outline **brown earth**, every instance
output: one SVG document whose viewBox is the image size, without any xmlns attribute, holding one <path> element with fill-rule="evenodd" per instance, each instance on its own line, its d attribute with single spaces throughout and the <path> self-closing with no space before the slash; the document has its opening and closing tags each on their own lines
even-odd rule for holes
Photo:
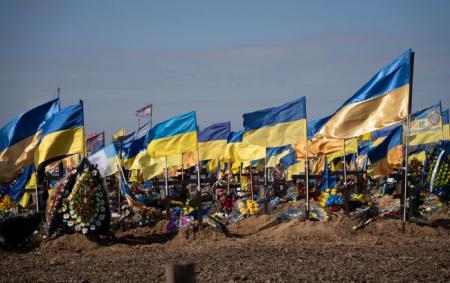
<svg viewBox="0 0 450 283">
<path fill-rule="evenodd" d="M 274 215 L 262 215 L 248 218 L 239 223 L 228 226 L 229 232 L 225 234 L 219 233 L 209 227 L 199 231 L 192 229 L 173 234 L 165 234 L 166 221 L 159 222 L 153 227 L 144 227 L 116 233 L 117 240 L 92 241 L 79 234 L 65 235 L 55 239 L 43 241 L 40 247 L 28 252 L 0 251 L 0 281 L 78 282 L 119 281 L 135 281 L 160 282 L 165 280 L 164 265 L 172 263 L 185 264 L 194 262 L 197 281 L 202 282 L 234 282 L 238 281 L 261 282 L 335 281 L 346 282 L 395 282 L 415 281 L 450 282 L 450 232 L 448 218 L 437 220 L 435 227 L 421 226 L 411 223 L 404 225 L 398 220 L 379 220 L 356 232 L 352 231 L 353 221 L 343 216 L 336 216 L 329 223 L 295 221 L 279 222 Z"/>
</svg>

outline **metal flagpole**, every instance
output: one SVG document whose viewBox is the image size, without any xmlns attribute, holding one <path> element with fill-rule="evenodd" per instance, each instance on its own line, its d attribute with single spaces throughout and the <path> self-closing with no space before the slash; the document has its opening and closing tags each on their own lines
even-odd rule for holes
<svg viewBox="0 0 450 283">
<path fill-rule="evenodd" d="M 201 167 L 199 155 L 198 138 L 197 141 L 197 146 L 196 150 L 197 156 L 197 191 L 199 204 L 198 205 L 198 215 L 199 229 L 202 229 L 203 219 L 203 209 L 202 205 L 201 186 L 201 177 L 200 175 Z"/>
<path fill-rule="evenodd" d="M 346 156 L 346 152 L 345 139 L 343 139 L 344 143 L 343 148 L 343 158 L 344 182 L 344 207 L 345 213 L 349 213 L 349 194 L 347 184 L 347 171 Z"/>
<path fill-rule="evenodd" d="M 231 194 L 230 193 L 230 174 L 231 172 L 229 163 L 228 161 L 227 168 L 228 169 L 227 172 L 228 170 L 227 177 L 227 195 Z M 220 165 L 220 158 L 218 161 Z"/>
<path fill-rule="evenodd" d="M 407 198 L 408 176 L 408 149 L 409 145 L 410 127 L 410 119 L 411 119 L 410 115 L 412 108 L 412 100 L 414 69 L 414 63 L 415 53 L 413 52 L 411 53 L 410 72 L 410 78 L 409 97 L 408 112 L 407 121 L 407 130 L 405 148 L 405 175 L 403 191 L 403 221 L 405 224 L 406 220 L 406 205 Z"/>
<path fill-rule="evenodd" d="M 402 218 L 403 222 L 406 222 L 406 203 L 407 199 L 408 173 L 408 149 L 409 145 L 410 127 L 410 114 L 408 114 L 407 119 L 407 130 L 405 148 L 405 175 L 403 192 L 403 209 L 402 214 L 403 212 Z"/>
<path fill-rule="evenodd" d="M 251 197 L 251 200 L 253 200 L 253 182 L 252 167 L 251 161 L 250 160 L 249 172 L 249 176 L 250 180 L 249 181 Z"/>
<path fill-rule="evenodd" d="M 169 196 L 168 179 L 168 167 L 167 156 L 165 156 L 165 193 L 165 199 L 166 215 L 167 219 L 170 219 L 170 209 Z"/>
<path fill-rule="evenodd" d="M 309 219 L 310 206 L 309 197 L 309 154 L 308 145 L 307 134 L 306 136 L 305 149 L 306 147 L 305 154 L 306 159 L 305 162 L 305 185 L 306 193 L 305 191 L 306 203 L 306 219 Z"/>
</svg>

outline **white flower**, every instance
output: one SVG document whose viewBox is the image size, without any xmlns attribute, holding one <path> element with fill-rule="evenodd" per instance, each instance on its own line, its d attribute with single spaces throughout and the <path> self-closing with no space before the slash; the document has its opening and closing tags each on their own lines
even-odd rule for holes
<svg viewBox="0 0 450 283">
<path fill-rule="evenodd" d="M 90 228 L 90 230 L 94 231 L 96 229 L 95 225 L 91 225 Z"/>
<path fill-rule="evenodd" d="M 76 220 L 77 223 L 81 223 L 82 222 L 81 217 L 78 217 Z"/>
<path fill-rule="evenodd" d="M 68 221 L 67 225 L 70 227 L 72 227 L 74 224 L 74 222 L 72 221 Z"/>
<path fill-rule="evenodd" d="M 76 231 L 80 231 L 81 230 L 81 226 L 77 225 L 76 224 L 75 229 Z"/>
<path fill-rule="evenodd" d="M 100 210 L 101 212 L 105 212 L 106 208 L 104 206 L 100 206 Z"/>
<path fill-rule="evenodd" d="M 63 216 L 64 219 L 69 219 L 70 215 L 67 213 L 66 212 Z"/>
<path fill-rule="evenodd" d="M 97 220 L 95 223 L 96 226 L 100 227 L 101 226 L 101 222 Z"/>
<path fill-rule="evenodd" d="M 87 228 L 82 228 L 82 232 L 83 234 L 87 234 L 88 230 Z"/>
<path fill-rule="evenodd" d="M 106 202 L 102 199 L 101 201 L 100 199 L 100 205 L 102 205 L 102 207 L 105 203 Z"/>
<path fill-rule="evenodd" d="M 100 221 L 103 221 L 105 219 L 105 215 L 104 214 L 100 214 L 98 217 Z"/>
</svg>

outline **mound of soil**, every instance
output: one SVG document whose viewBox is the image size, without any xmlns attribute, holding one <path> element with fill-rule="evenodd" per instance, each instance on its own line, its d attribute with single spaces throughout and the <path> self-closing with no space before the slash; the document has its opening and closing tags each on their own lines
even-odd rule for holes
<svg viewBox="0 0 450 283">
<path fill-rule="evenodd" d="M 277 219 L 276 214 L 271 214 L 269 215 L 259 215 L 250 217 L 243 220 L 239 222 L 231 224 L 227 226 L 229 232 L 235 234 L 244 235 L 248 235 L 256 233 L 261 230 L 263 230 L 265 226 L 275 222 L 278 223 Z"/>
<path fill-rule="evenodd" d="M 73 233 L 75 234 L 63 235 L 55 239 L 50 239 L 42 243 L 39 249 L 41 253 L 53 254 L 70 253 L 75 253 L 92 251 L 99 248 L 99 244 L 96 242 L 87 238 L 85 235 L 78 233 Z"/>
<path fill-rule="evenodd" d="M 196 241 L 214 241 L 225 240 L 226 236 L 224 233 L 220 232 L 209 226 L 204 227 L 202 230 L 198 230 L 198 228 L 194 226 L 190 226 L 189 228 L 185 229 L 181 229 L 171 242 L 171 243 L 176 244 L 183 244 Z"/>
<path fill-rule="evenodd" d="M 168 220 L 161 220 L 157 222 L 152 226 L 148 226 L 140 227 L 124 231 L 117 231 L 115 235 L 116 235 L 117 238 L 128 237 L 130 236 L 135 237 L 146 237 L 153 234 L 167 234 L 167 229 L 166 229 L 168 222 Z"/>
</svg>

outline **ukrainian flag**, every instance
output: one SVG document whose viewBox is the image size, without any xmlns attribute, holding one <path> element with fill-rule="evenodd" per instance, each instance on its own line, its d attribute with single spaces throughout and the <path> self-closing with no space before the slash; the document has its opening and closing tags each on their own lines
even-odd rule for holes
<svg viewBox="0 0 450 283">
<path fill-rule="evenodd" d="M 56 113 L 47 120 L 44 125 L 42 131 L 42 137 L 39 145 L 35 153 L 34 160 L 36 168 L 38 168 L 45 162 L 47 164 L 55 160 L 60 159 L 65 156 L 75 154 L 82 154 L 85 152 L 84 121 L 83 106 L 82 101 L 78 104 L 69 106 Z"/>
<path fill-rule="evenodd" d="M 217 123 L 210 126 L 201 131 L 198 136 L 199 148 L 199 154 L 200 160 L 210 160 L 222 158 L 224 154 L 227 144 L 227 139 L 230 133 L 231 123 L 229 122 L 225 122 L 221 123 Z"/>
<path fill-rule="evenodd" d="M 23 168 L 21 172 L 17 178 L 10 184 L 2 184 L 2 186 L 6 187 L 6 191 L 7 193 L 15 202 L 19 202 L 23 196 L 25 192 L 26 186 L 33 175 L 35 171 L 34 165 L 32 164 Z"/>
<path fill-rule="evenodd" d="M 242 162 L 255 160 L 260 159 L 265 157 L 266 152 L 266 148 L 258 145 L 250 144 L 243 139 L 244 135 L 244 129 L 239 131 L 231 131 L 229 136 L 227 140 L 227 146 L 225 151 L 224 160 L 236 162 Z"/>
<path fill-rule="evenodd" d="M 443 140 L 450 140 L 450 136 L 449 119 L 449 109 L 446 110 L 442 112 L 443 126 Z"/>
<path fill-rule="evenodd" d="M 99 171 L 102 176 L 109 176 L 118 172 L 119 161 L 116 150 L 114 144 L 111 144 L 99 150 L 95 153 L 88 157 L 89 161 L 93 164 L 96 164 Z"/>
<path fill-rule="evenodd" d="M 393 62 L 382 69 L 367 83 L 340 107 L 326 122 L 316 134 L 329 139 L 339 139 L 356 137 L 370 132 L 390 126 L 405 120 L 410 112 L 409 106 L 410 102 L 410 84 L 413 53 L 409 49 Z"/>
<path fill-rule="evenodd" d="M 282 158 L 281 158 L 280 162 L 285 169 L 287 170 L 286 178 L 287 182 L 292 180 L 292 175 L 294 175 L 305 172 L 305 161 L 303 160 L 298 161 L 297 158 L 296 153 L 292 148 L 289 153 Z"/>
<path fill-rule="evenodd" d="M 151 158 L 149 163 L 148 166 L 141 168 L 141 174 L 144 180 L 149 180 L 152 178 L 160 175 L 163 174 L 166 167 L 166 157 L 160 157 L 158 158 Z M 175 154 L 177 155 L 168 156 L 167 159 L 167 169 L 179 166 L 181 166 L 182 162 L 182 158 L 181 154 Z"/>
<path fill-rule="evenodd" d="M 443 121 L 441 113 L 441 103 L 439 103 L 420 110 L 416 112 L 411 115 L 409 145 L 411 148 L 411 152 L 418 151 L 425 147 L 429 144 L 433 144 L 443 139 Z"/>
<path fill-rule="evenodd" d="M 245 130 L 244 139 L 249 143 L 266 147 L 274 147 L 292 144 L 304 143 L 307 136 L 306 109 L 306 98 L 303 97 L 278 107 L 274 107 L 242 115 L 244 119 L 243 123 Z"/>
<path fill-rule="evenodd" d="M 19 170 L 25 166 L 33 163 L 34 151 L 38 143 L 41 134 L 40 130 L 45 120 L 60 110 L 59 99 L 55 99 L 21 114 L 13 120 L 0 129 L 0 182 L 7 182 L 13 179 Z"/>
<path fill-rule="evenodd" d="M 196 112 L 183 113 L 157 125 L 150 130 L 147 136 L 148 143 L 147 148 L 148 154 L 152 157 L 160 157 L 179 154 L 197 149 L 197 131 Z"/>
<path fill-rule="evenodd" d="M 368 153 L 368 157 L 372 165 L 373 171 L 377 176 L 388 176 L 392 173 L 394 169 L 400 167 L 403 161 L 403 144 L 402 140 L 403 130 L 402 126 L 399 126 L 392 129 L 390 134 L 384 139 L 384 141 L 374 148 L 370 149 Z"/>
<path fill-rule="evenodd" d="M 286 146 L 266 148 L 266 167 L 272 168 L 277 166 L 281 159 L 282 158 L 287 155 L 291 152 L 291 146 L 289 145 L 284 145 Z"/>
<path fill-rule="evenodd" d="M 308 121 L 308 158 L 315 158 L 320 156 L 327 155 L 335 153 L 338 155 L 343 155 L 343 153 L 336 153 L 339 152 L 343 152 L 344 147 L 344 143 L 343 139 L 329 139 L 321 137 L 316 135 L 323 126 L 329 120 L 330 116 L 323 118 L 318 120 Z M 297 159 L 306 159 L 306 153 L 304 144 L 297 144 L 295 148 L 297 155 Z M 346 152 L 355 152 L 355 148 L 354 143 L 356 139 L 346 139 Z"/>
</svg>

